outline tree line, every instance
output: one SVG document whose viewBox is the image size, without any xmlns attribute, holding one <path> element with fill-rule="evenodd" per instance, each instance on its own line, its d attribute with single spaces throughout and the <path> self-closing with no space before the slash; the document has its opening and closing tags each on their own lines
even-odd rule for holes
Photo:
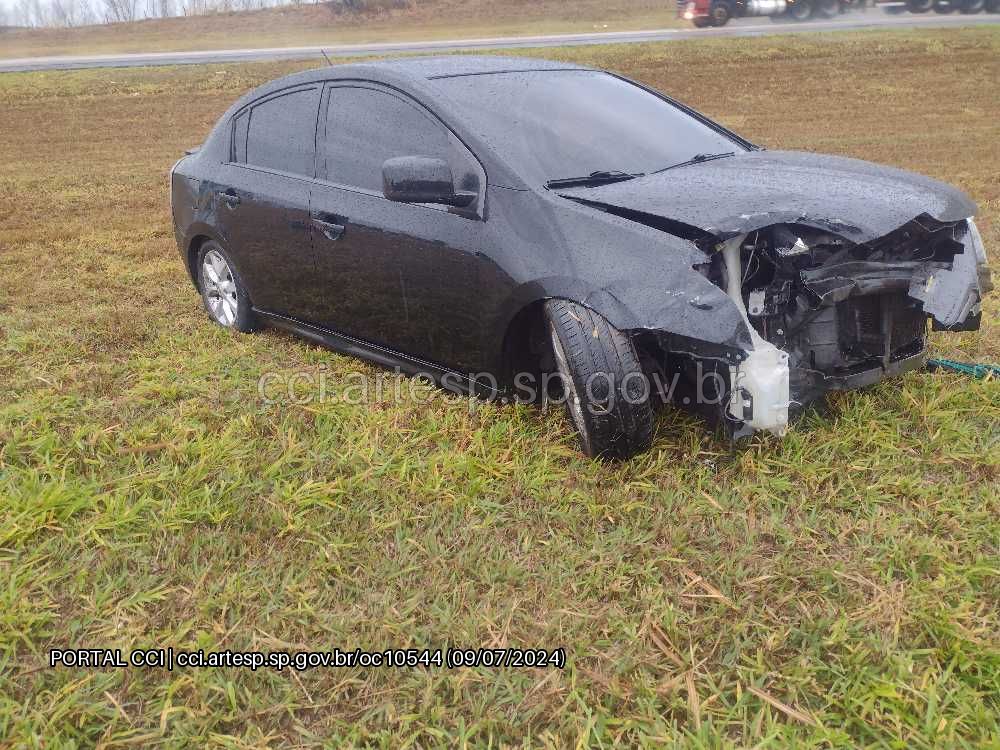
<svg viewBox="0 0 1000 750">
<path fill-rule="evenodd" d="M 0 27 L 17 26 L 33 28 L 50 27 L 72 27 L 97 24 L 129 22 L 147 18 L 162 18 L 205 15 L 213 13 L 254 10 L 285 5 L 321 4 L 330 6 L 332 11 L 361 12 L 409 5 L 408 0 L 14 0 L 11 6 L 0 5 Z"/>
</svg>

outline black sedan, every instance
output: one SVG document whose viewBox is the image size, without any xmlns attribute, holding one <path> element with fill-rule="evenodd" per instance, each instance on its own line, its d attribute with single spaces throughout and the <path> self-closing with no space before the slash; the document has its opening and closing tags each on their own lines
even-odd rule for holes
<svg viewBox="0 0 1000 750">
<path fill-rule="evenodd" d="M 277 79 L 242 98 L 224 114 L 201 148 L 178 161 L 171 173 L 172 211 L 178 247 L 212 320 L 244 332 L 274 324 L 343 351 L 412 373 L 426 373 L 446 388 L 526 400 L 564 399 L 586 454 L 625 458 L 651 445 L 653 402 L 667 400 L 706 412 L 736 436 L 763 429 L 783 435 L 793 412 L 830 390 L 861 387 L 923 365 L 928 318 L 938 330 L 978 329 L 981 296 L 989 284 L 985 253 L 974 221 L 975 207 L 960 191 L 930 179 L 857 160 L 762 149 L 659 92 L 610 72 L 527 58 L 452 56 L 332 66 Z"/>
</svg>

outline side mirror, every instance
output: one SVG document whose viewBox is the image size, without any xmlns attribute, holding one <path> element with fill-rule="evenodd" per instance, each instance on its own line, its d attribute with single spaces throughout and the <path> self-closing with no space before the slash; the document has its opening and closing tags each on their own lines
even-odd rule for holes
<svg viewBox="0 0 1000 750">
<path fill-rule="evenodd" d="M 457 207 L 467 207 L 475 200 L 476 195 L 472 193 L 456 193 L 453 176 L 450 167 L 444 159 L 419 156 L 406 156 L 387 159 L 383 165 L 383 193 L 387 199 L 398 202 L 442 204 Z"/>
</svg>

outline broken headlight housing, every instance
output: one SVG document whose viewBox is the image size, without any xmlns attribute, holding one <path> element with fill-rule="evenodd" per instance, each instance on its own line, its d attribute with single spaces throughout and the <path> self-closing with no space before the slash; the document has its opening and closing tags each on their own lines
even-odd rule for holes
<svg viewBox="0 0 1000 750">
<path fill-rule="evenodd" d="M 990 270 L 984 244 L 980 233 L 974 219 L 970 217 L 967 221 L 969 241 L 975 251 L 979 276 L 980 291 L 984 294 L 993 289 Z"/>
</svg>

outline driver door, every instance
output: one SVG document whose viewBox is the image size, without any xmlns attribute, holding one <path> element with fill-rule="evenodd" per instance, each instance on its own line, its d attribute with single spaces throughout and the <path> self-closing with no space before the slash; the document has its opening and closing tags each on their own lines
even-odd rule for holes
<svg viewBox="0 0 1000 750">
<path fill-rule="evenodd" d="M 480 257 L 476 254 L 483 240 L 484 223 L 477 217 L 462 216 L 445 206 L 399 203 L 387 200 L 382 193 L 382 164 L 389 158 L 418 155 L 447 159 L 456 177 L 468 170 L 471 156 L 444 125 L 414 101 L 394 91 L 368 83 L 329 84 L 324 92 L 317 135 L 317 180 L 312 190 L 311 209 L 314 254 L 318 278 L 327 291 L 317 303 L 319 325 L 419 358 L 461 370 L 475 366 L 481 348 L 478 304 Z"/>
</svg>

